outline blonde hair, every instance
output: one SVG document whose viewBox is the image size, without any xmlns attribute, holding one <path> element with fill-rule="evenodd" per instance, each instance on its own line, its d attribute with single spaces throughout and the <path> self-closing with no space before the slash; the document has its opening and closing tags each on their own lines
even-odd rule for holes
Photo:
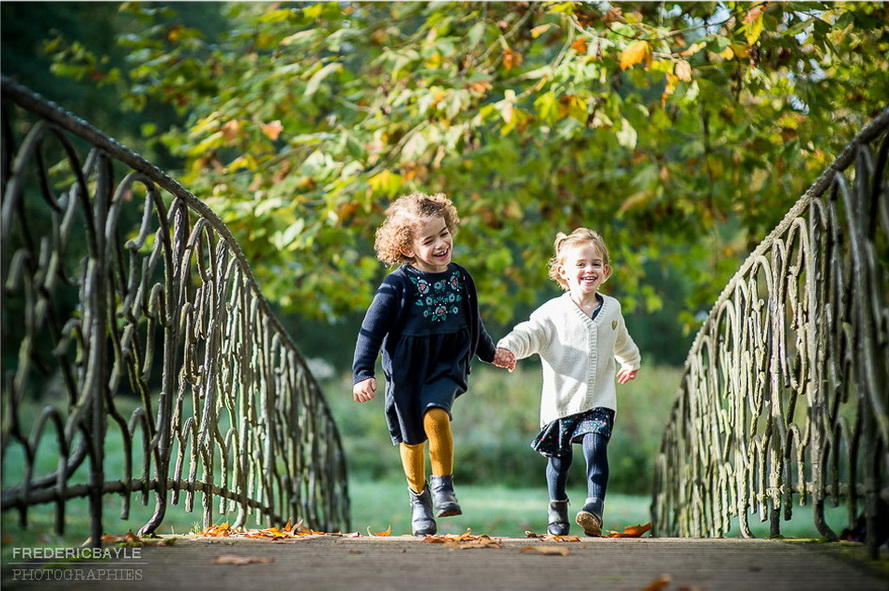
<svg viewBox="0 0 889 591">
<path fill-rule="evenodd" d="M 431 195 L 415 192 L 399 198 L 391 204 L 385 212 L 386 218 L 383 223 L 376 231 L 374 248 L 380 261 L 390 266 L 395 266 L 410 263 L 413 259 L 404 255 L 403 251 L 410 248 L 415 237 L 415 230 L 419 222 L 436 217 L 442 217 L 450 233 L 455 235 L 459 219 L 456 208 L 451 201 L 442 192 Z"/>
<path fill-rule="evenodd" d="M 554 244 L 555 255 L 549 261 L 548 276 L 558 283 L 563 290 L 568 290 L 568 284 L 559 274 L 559 267 L 564 264 L 566 253 L 568 249 L 586 244 L 591 244 L 601 252 L 604 264 L 610 267 L 610 257 L 605 242 L 601 235 L 594 231 L 586 228 L 578 228 L 569 235 L 559 232 L 556 237 Z"/>
</svg>

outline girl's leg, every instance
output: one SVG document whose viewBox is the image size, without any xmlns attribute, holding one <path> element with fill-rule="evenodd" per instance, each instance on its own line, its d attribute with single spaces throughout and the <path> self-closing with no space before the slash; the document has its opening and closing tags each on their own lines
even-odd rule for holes
<svg viewBox="0 0 889 591">
<path fill-rule="evenodd" d="M 420 444 L 410 445 L 402 442 L 399 447 L 404 472 L 408 483 L 411 490 L 417 494 L 422 493 L 426 485 L 425 468 L 425 442 Z"/>
<path fill-rule="evenodd" d="M 568 477 L 573 458 L 573 452 L 569 449 L 568 453 L 560 457 L 548 457 L 546 472 L 547 483 L 550 501 L 549 506 L 547 532 L 552 535 L 568 535 L 570 528 L 568 517 L 568 501 L 566 487 Z"/>
<path fill-rule="evenodd" d="M 602 520 L 608 476 L 607 448 L 608 438 L 596 433 L 589 433 L 583 437 L 582 445 L 587 467 L 587 478 L 588 496 L 583 508 L 576 516 L 576 522 L 583 527 L 586 535 L 591 536 L 597 536 L 601 535 Z"/>
<path fill-rule="evenodd" d="M 399 447 L 404 471 L 408 483 L 411 512 L 411 525 L 413 535 L 430 535 L 436 533 L 437 527 L 432 514 L 432 501 L 430 491 L 426 484 L 425 473 L 425 443 L 410 445 L 402 442 Z"/>
<path fill-rule="evenodd" d="M 432 474 L 430 478 L 430 484 L 437 517 L 444 517 L 462 514 L 462 510 L 455 495 L 453 487 L 453 439 L 450 424 L 450 417 L 447 411 L 438 407 L 432 407 L 424 414 L 424 428 L 430 444 L 430 458 L 432 466 Z"/>
<path fill-rule="evenodd" d="M 573 452 L 569 449 L 565 456 L 557 457 L 558 456 L 548 457 L 546 471 L 546 477 L 550 501 L 556 501 L 567 500 L 566 485 L 573 459 Z"/>
<path fill-rule="evenodd" d="M 606 491 L 609 474 L 609 469 L 607 453 L 608 438 L 596 433 L 590 433 L 584 436 L 582 443 L 587 469 L 588 505 L 592 502 L 594 511 L 601 519 L 603 514 Z"/>
<path fill-rule="evenodd" d="M 454 455 L 453 438 L 450 423 L 450 416 L 444 408 L 432 407 L 424 414 L 424 428 L 429 441 L 429 449 L 431 464 L 431 471 L 433 475 L 442 476 L 448 476 L 453 474 L 453 459 Z"/>
</svg>

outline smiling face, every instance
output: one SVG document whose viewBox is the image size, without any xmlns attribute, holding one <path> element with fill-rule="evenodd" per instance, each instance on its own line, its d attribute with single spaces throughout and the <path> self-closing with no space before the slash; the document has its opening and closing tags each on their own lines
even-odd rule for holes
<svg viewBox="0 0 889 591">
<path fill-rule="evenodd" d="M 568 284 L 568 288 L 572 295 L 581 299 L 596 294 L 601 285 L 607 280 L 611 273 L 611 267 L 605 261 L 605 256 L 598 247 L 588 242 L 566 248 L 563 254 L 563 260 L 558 269 L 559 276 Z"/>
<path fill-rule="evenodd" d="M 443 217 L 436 216 L 419 220 L 414 230 L 414 237 L 410 245 L 403 249 L 403 254 L 412 260 L 410 264 L 421 271 L 436 273 L 446 271 L 451 260 L 453 244 L 453 238 Z"/>
</svg>

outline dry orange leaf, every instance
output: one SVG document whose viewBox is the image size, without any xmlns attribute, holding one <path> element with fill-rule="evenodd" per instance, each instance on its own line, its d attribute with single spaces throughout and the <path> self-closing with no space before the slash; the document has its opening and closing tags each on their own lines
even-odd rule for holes
<svg viewBox="0 0 889 591">
<path fill-rule="evenodd" d="M 690 64 L 685 60 L 678 60 L 675 65 L 675 74 L 679 80 L 686 82 L 690 82 L 692 78 L 692 72 Z"/>
<path fill-rule="evenodd" d="M 652 525 L 650 522 L 643 525 L 627 526 L 623 533 L 610 530 L 608 530 L 609 535 L 606 537 L 615 538 L 636 538 L 640 537 L 652 529 Z"/>
<path fill-rule="evenodd" d="M 576 40 L 572 43 L 571 47 L 577 54 L 582 55 L 586 55 L 588 50 L 588 44 L 586 38 L 581 38 Z"/>
<path fill-rule="evenodd" d="M 237 138 L 241 133 L 242 127 L 242 123 L 237 120 L 233 120 L 225 123 L 222 127 L 222 134 L 225 140 L 231 141 Z"/>
<path fill-rule="evenodd" d="M 234 555 L 221 555 L 212 559 L 210 563 L 215 564 L 230 565 L 241 566 L 251 564 L 267 564 L 272 563 L 274 559 L 266 557 Z"/>
<path fill-rule="evenodd" d="M 643 591 L 661 591 L 665 589 L 671 582 L 671 576 L 668 574 L 662 574 L 651 582 L 645 587 L 640 590 Z"/>
<path fill-rule="evenodd" d="M 261 128 L 263 132 L 267 137 L 273 141 L 277 140 L 281 133 L 284 129 L 283 125 L 280 120 L 276 120 L 266 124 L 263 124 Z"/>
<path fill-rule="evenodd" d="M 370 527 L 371 526 L 368 526 L 367 530 L 369 536 L 373 536 L 382 537 L 390 536 L 392 532 L 392 529 L 391 524 L 388 529 L 382 532 L 376 533 L 372 533 Z"/>
<path fill-rule="evenodd" d="M 130 530 L 124 535 L 117 536 L 106 533 L 102 535 L 101 540 L 103 544 L 111 544 L 118 543 L 135 544 L 141 542 L 140 538 Z"/>
<path fill-rule="evenodd" d="M 451 548 L 456 549 L 487 548 L 502 548 L 501 544 L 486 534 L 476 535 L 471 535 L 471 529 L 467 529 L 466 533 L 462 534 L 429 535 L 424 538 L 422 542 L 431 543 L 442 544 Z"/>
<path fill-rule="evenodd" d="M 510 70 L 514 68 L 518 68 L 521 64 L 523 60 L 523 55 L 517 52 L 510 49 L 504 49 L 502 53 L 503 55 L 503 63 L 506 70 Z"/>
<path fill-rule="evenodd" d="M 569 549 L 561 546 L 529 546 L 522 549 L 522 553 L 533 552 L 537 552 L 546 555 L 555 555 L 568 556 L 570 553 Z"/>
<path fill-rule="evenodd" d="M 217 525 L 211 526 L 202 531 L 197 533 L 196 535 L 206 537 L 229 537 L 236 533 L 239 533 L 237 529 L 231 528 L 229 524 L 227 522 Z"/>
<path fill-rule="evenodd" d="M 466 83 L 465 86 L 469 91 L 478 94 L 482 94 L 489 90 L 493 88 L 490 82 L 486 80 L 480 80 Z"/>
<path fill-rule="evenodd" d="M 549 534 L 540 535 L 530 531 L 525 531 L 526 537 L 539 539 L 542 541 L 565 542 L 579 542 L 581 541 L 580 537 L 576 536 L 561 536 Z"/>
<path fill-rule="evenodd" d="M 651 51 L 649 43 L 643 40 L 637 40 L 627 46 L 622 52 L 620 58 L 620 68 L 624 70 L 637 64 L 644 61 L 648 67 L 651 62 Z"/>
</svg>

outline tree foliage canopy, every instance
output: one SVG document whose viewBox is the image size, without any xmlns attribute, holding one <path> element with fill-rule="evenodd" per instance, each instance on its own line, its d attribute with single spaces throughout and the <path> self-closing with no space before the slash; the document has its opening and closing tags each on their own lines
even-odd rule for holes
<svg viewBox="0 0 889 591">
<path fill-rule="evenodd" d="M 214 39 L 180 23 L 172 9 L 134 4 L 122 7 L 145 26 L 118 39 L 130 57 L 119 70 L 94 59 L 74 60 L 59 48 L 58 71 L 116 83 L 127 105 L 138 109 L 157 100 L 173 104 L 187 123 L 171 129 L 145 129 L 183 159 L 182 182 L 221 215 L 243 245 L 267 296 L 288 309 L 327 319 L 366 306 L 384 270 L 372 253 L 373 234 L 390 199 L 409 191 L 444 192 L 454 199 L 462 217 L 455 258 L 474 273 L 483 300 L 502 321 L 509 320 L 513 305 L 539 302 L 554 235 L 583 225 L 599 229 L 608 241 L 616 271 L 609 288 L 625 297 L 625 307 L 655 311 L 675 295 L 646 280 L 651 268 L 685 277 L 691 288 L 684 321 L 693 322 L 691 312 L 712 302 L 739 262 L 889 97 L 889 6 L 878 3 L 775 2 L 629 3 L 340 3 L 301 4 L 232 3 L 228 6 L 231 28 Z"/>
</svg>

